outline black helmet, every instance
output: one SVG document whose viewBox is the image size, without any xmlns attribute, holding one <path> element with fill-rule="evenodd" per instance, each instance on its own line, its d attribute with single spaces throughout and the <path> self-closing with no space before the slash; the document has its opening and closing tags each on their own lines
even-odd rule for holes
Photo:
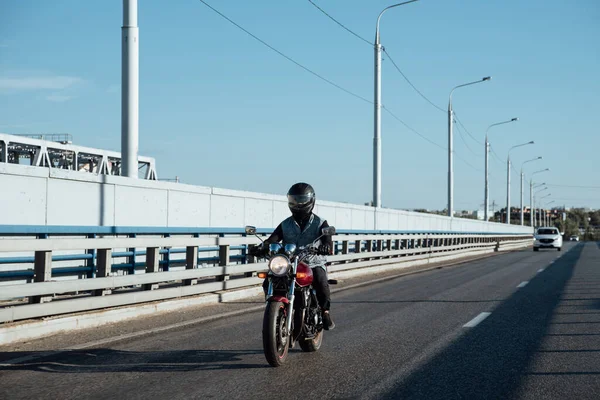
<svg viewBox="0 0 600 400">
<path fill-rule="evenodd" d="M 301 183 L 303 182 L 292 185 L 287 194 L 289 208 L 295 218 L 300 219 L 304 219 L 311 215 L 313 209 L 315 204 L 316 196 L 313 187 L 306 183 Z"/>
</svg>

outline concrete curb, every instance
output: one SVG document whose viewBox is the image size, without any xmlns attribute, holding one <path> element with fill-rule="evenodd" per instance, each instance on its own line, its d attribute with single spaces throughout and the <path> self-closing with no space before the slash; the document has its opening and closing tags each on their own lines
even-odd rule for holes
<svg viewBox="0 0 600 400">
<path fill-rule="evenodd" d="M 250 287 L 234 291 L 202 295 L 181 299 L 155 302 L 150 304 L 135 305 L 100 311 L 89 312 L 73 315 L 43 318 L 42 320 L 24 321 L 8 324 L 4 327 L 0 327 L 0 345 L 4 345 L 47 336 L 67 331 L 93 328 L 107 324 L 123 321 L 162 312 L 178 311 L 184 308 L 237 300 L 255 296 L 263 292 L 261 287 Z"/>
<path fill-rule="evenodd" d="M 153 303 L 121 307 L 112 309 L 44 318 L 40 320 L 23 321 L 7 324 L 0 328 L 0 346 L 48 336 L 67 331 L 73 331 L 92 328 L 112 323 L 120 322 L 156 313 L 172 311 L 179 311 L 184 308 L 238 300 L 253 297 L 262 293 L 261 285 L 235 290 L 187 297 L 182 299 L 159 301 Z M 487 249 L 471 252 L 410 261 L 378 266 L 367 267 L 350 270 L 329 273 L 331 279 L 347 279 L 359 276 L 405 269 L 412 267 L 426 265 L 437 265 L 431 267 L 403 273 L 401 276 L 424 272 L 445 266 L 455 265 L 467 261 L 490 257 L 497 252 Z M 390 276 L 383 278 L 378 278 L 345 287 L 337 288 L 331 291 L 334 293 L 395 278 L 395 276 Z M 506 252 L 523 249 L 530 245 L 500 249 L 500 252 Z M 444 265 L 439 264 L 453 260 L 458 262 Z"/>
</svg>

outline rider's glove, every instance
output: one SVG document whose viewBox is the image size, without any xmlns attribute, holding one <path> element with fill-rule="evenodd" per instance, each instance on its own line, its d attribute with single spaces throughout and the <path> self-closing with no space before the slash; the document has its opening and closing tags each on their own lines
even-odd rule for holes
<svg viewBox="0 0 600 400">
<path fill-rule="evenodd" d="M 318 250 L 319 254 L 324 255 L 330 255 L 331 253 L 331 247 L 327 244 L 321 244 L 318 248 Z"/>
<path fill-rule="evenodd" d="M 263 257 L 265 254 L 265 248 L 263 244 L 261 244 L 261 245 L 250 247 L 249 251 L 249 255 L 256 257 Z"/>
</svg>

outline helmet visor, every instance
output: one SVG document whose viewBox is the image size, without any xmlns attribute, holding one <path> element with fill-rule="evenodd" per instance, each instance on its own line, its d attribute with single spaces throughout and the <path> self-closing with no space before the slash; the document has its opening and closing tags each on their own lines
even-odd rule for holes
<svg viewBox="0 0 600 400">
<path fill-rule="evenodd" d="M 314 198 L 314 195 L 310 194 L 312 195 L 288 195 L 288 204 L 290 208 L 297 209 L 302 208 L 308 205 L 310 205 Z"/>
</svg>

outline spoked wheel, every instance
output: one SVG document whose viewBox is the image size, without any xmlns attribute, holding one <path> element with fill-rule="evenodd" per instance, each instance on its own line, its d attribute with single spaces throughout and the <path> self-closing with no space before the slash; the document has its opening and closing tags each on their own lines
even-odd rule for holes
<svg viewBox="0 0 600 400">
<path fill-rule="evenodd" d="M 287 358 L 289 346 L 289 334 L 287 331 L 287 308 L 285 304 L 281 302 L 271 302 L 266 306 L 263 322 L 263 348 L 266 359 L 271 366 L 277 367 L 283 364 Z"/>
</svg>

